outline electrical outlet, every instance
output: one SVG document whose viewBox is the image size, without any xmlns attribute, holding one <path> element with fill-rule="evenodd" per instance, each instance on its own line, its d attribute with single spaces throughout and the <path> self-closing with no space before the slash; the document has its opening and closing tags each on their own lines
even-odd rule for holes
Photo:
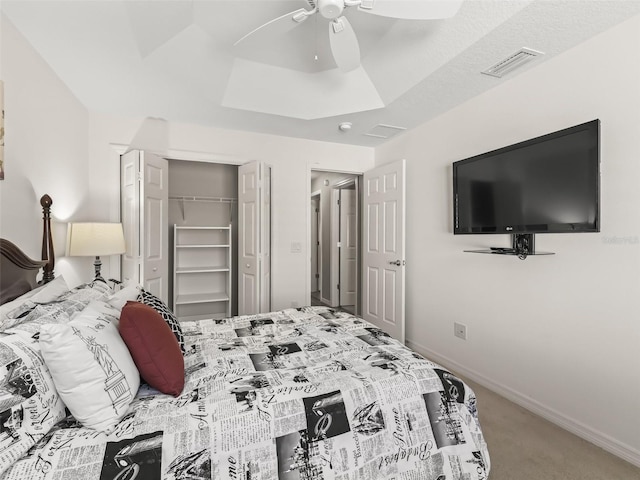
<svg viewBox="0 0 640 480">
<path fill-rule="evenodd" d="M 466 340 L 467 336 L 467 326 L 463 324 L 459 323 L 455 322 L 457 323 L 454 323 L 454 335 L 459 338 L 463 340 Z"/>
</svg>

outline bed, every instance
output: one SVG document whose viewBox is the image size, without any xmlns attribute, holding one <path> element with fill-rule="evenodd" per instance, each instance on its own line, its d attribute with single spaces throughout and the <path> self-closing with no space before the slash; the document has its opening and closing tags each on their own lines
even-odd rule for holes
<svg viewBox="0 0 640 480">
<path fill-rule="evenodd" d="M 42 261 L 32 260 L 7 240 L 0 241 L 0 266 L 2 273 L 0 316 L 0 479 L 226 479 L 263 480 L 316 479 L 363 480 L 386 479 L 425 480 L 476 480 L 488 478 L 491 462 L 478 419 L 475 394 L 463 381 L 444 368 L 414 352 L 362 319 L 327 307 L 305 307 L 255 315 L 177 323 L 166 305 L 136 284 L 117 289 L 114 284 L 96 282 L 69 288 L 60 276 L 55 277 L 49 228 L 45 217 Z M 38 285 L 36 275 L 41 267 L 47 275 Z"/>
</svg>

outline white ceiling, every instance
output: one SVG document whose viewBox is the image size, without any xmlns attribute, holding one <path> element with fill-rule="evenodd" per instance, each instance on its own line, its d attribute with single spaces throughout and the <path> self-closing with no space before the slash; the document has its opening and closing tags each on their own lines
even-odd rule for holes
<svg viewBox="0 0 640 480">
<path fill-rule="evenodd" d="M 640 0 L 465 0 L 456 16 L 446 20 L 399 20 L 370 15 L 348 7 L 345 12 L 359 39 L 362 67 L 346 74 L 336 68 L 329 49 L 327 20 L 317 15 L 282 35 L 256 35 L 234 48 L 233 44 L 249 31 L 274 18 L 300 8 L 309 8 L 305 0 L 68 0 L 2 0 L 0 9 L 89 110 L 126 116 L 162 118 L 171 121 L 373 147 L 386 140 L 366 133 L 401 134 L 405 130 L 376 127 L 381 124 L 410 129 L 537 65 L 640 12 Z M 500 79 L 479 73 L 525 46 L 546 54 Z M 354 126 L 346 133 L 337 129 L 340 122 L 351 122 Z"/>
</svg>

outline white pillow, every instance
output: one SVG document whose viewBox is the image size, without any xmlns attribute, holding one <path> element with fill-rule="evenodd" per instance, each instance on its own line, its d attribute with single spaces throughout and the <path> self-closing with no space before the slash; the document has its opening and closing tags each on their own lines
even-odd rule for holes
<svg viewBox="0 0 640 480">
<path fill-rule="evenodd" d="M 70 290 L 63 276 L 58 276 L 48 283 L 43 285 L 41 289 L 37 289 L 38 291 L 33 294 L 29 299 L 35 303 L 46 303 L 51 301 Z"/>
<path fill-rule="evenodd" d="M 11 318 L 9 314 L 16 309 L 28 301 L 31 301 L 35 303 L 45 303 L 50 302 L 69 290 L 69 288 L 63 276 L 58 276 L 51 281 L 24 294 L 10 302 L 0 305 L 0 326 L 7 318 Z"/>
<path fill-rule="evenodd" d="M 41 327 L 39 341 L 42 354 L 60 396 L 74 417 L 86 427 L 106 433 L 110 433 L 125 414 L 138 389 L 140 380 L 138 371 L 126 346 L 115 325 L 120 312 L 103 302 L 94 301 L 65 324 L 48 324 Z"/>
<path fill-rule="evenodd" d="M 120 311 L 122 310 L 127 301 L 136 301 L 137 298 L 140 292 L 140 286 L 135 283 L 130 283 L 109 297 L 107 303 L 115 308 Z"/>
</svg>

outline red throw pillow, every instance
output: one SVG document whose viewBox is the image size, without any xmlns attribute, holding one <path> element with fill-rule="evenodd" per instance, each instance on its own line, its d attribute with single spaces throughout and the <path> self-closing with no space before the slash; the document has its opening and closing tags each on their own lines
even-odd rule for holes
<svg viewBox="0 0 640 480">
<path fill-rule="evenodd" d="M 129 350 L 142 378 L 152 387 L 163 393 L 169 394 L 176 397 L 180 395 L 184 386 L 184 360 L 177 340 L 170 328 L 157 311 L 149 306 L 138 302 L 128 301 L 122 310 L 119 325 L 119 332 Z"/>
</svg>

